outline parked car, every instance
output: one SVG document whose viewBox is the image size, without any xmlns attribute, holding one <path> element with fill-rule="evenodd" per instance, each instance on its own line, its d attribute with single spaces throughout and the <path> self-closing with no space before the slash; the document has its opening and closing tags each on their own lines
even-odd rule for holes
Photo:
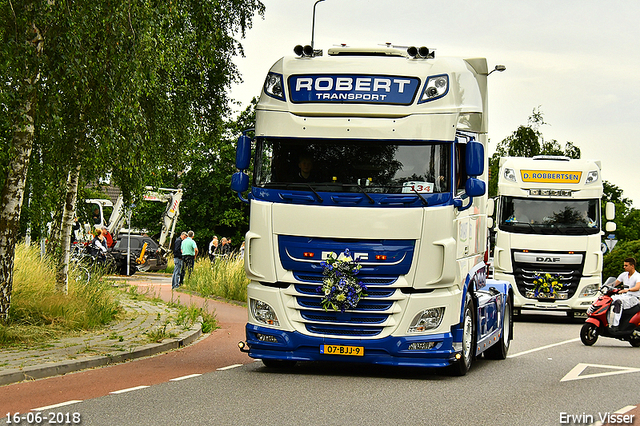
<svg viewBox="0 0 640 426">
<path fill-rule="evenodd" d="M 130 248 L 129 261 L 129 274 L 131 275 L 138 271 L 158 271 L 166 268 L 167 262 L 163 252 L 155 241 L 149 237 L 144 235 L 130 235 L 127 234 L 118 236 L 116 243 L 110 252 L 116 262 L 116 271 L 122 275 L 127 275 L 127 261 L 128 251 Z M 147 244 L 144 254 L 141 260 L 140 256 L 145 243 Z"/>
</svg>

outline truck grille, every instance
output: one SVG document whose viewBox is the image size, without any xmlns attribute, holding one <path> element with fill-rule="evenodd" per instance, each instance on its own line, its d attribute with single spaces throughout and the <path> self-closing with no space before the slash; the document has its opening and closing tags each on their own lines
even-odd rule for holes
<svg viewBox="0 0 640 426">
<path fill-rule="evenodd" d="M 534 278 L 536 274 L 541 274 L 548 273 L 552 275 L 558 274 L 562 277 L 561 280 L 563 287 L 562 292 L 567 292 L 567 298 L 571 298 L 577 291 L 582 274 L 584 263 L 572 265 L 551 265 L 522 262 L 518 262 L 512 257 L 514 276 L 519 293 L 527 298 L 527 293 L 534 291 Z"/>
<path fill-rule="evenodd" d="M 314 237 L 304 237 L 280 235 L 278 239 L 280 261 L 284 269 L 291 271 L 296 282 L 285 291 L 296 301 L 288 307 L 296 311 L 296 315 L 290 314 L 304 324 L 304 330 L 309 334 L 341 337 L 371 337 L 387 333 L 398 324 L 392 316 L 400 311 L 395 305 L 402 302 L 407 296 L 397 287 L 398 277 L 408 274 L 412 263 L 415 241 L 411 240 L 344 240 Z M 323 281 L 323 268 L 319 262 L 325 252 L 341 253 L 345 248 L 349 249 L 363 266 L 356 278 L 367 286 L 367 296 L 363 297 L 355 308 L 342 312 L 324 309 L 321 302 L 323 295 L 317 291 Z M 375 260 L 377 255 L 384 256 L 384 261 Z"/>
<path fill-rule="evenodd" d="M 307 284 L 298 283 L 294 285 L 296 292 L 297 308 L 302 319 L 306 322 L 305 327 L 309 333 L 326 335 L 352 337 L 370 337 L 382 333 L 383 325 L 391 315 L 394 300 L 390 300 L 396 294 L 397 288 L 383 287 L 396 281 L 396 277 L 383 278 L 359 277 L 361 281 L 367 285 L 367 296 L 362 298 L 355 309 L 342 312 L 331 310 L 325 311 L 321 304 L 322 294 L 318 292 L 318 288 L 322 283 L 322 275 L 307 274 L 303 276 L 295 276 L 299 279 L 303 278 L 311 283 Z M 383 286 L 372 286 L 374 282 Z"/>
</svg>

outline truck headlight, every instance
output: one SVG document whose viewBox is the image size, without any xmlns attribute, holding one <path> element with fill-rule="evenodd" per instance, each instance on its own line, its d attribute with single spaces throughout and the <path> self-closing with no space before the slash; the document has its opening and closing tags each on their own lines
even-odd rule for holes
<svg viewBox="0 0 640 426">
<path fill-rule="evenodd" d="M 580 293 L 579 297 L 590 297 L 594 296 L 598 294 L 598 290 L 599 288 L 597 284 L 593 284 L 585 287 Z"/>
<path fill-rule="evenodd" d="M 407 332 L 410 333 L 420 333 L 438 328 L 442 321 L 445 309 L 443 306 L 438 308 L 434 308 L 426 309 L 420 312 L 415 316 L 410 325 Z"/>
<path fill-rule="evenodd" d="M 253 316 L 257 321 L 267 325 L 275 326 L 279 326 L 279 322 L 276 314 L 272 307 L 268 304 L 262 301 L 254 299 L 250 299 L 250 306 L 251 312 Z"/>
<path fill-rule="evenodd" d="M 504 178 L 511 181 L 516 182 L 516 175 L 514 169 L 509 168 L 505 168 L 504 171 Z M 538 195 L 540 194 L 536 194 L 534 195 Z"/>
<path fill-rule="evenodd" d="M 598 180 L 598 172 L 597 170 L 593 170 L 593 171 L 588 172 L 585 183 L 587 184 L 595 182 Z"/>
<path fill-rule="evenodd" d="M 277 99 L 284 101 L 285 97 L 283 87 L 284 87 L 282 77 L 282 75 L 273 72 L 269 72 L 266 78 L 264 85 L 264 90 L 266 94 Z"/>
<path fill-rule="evenodd" d="M 448 75 L 444 74 L 445 75 L 440 75 L 428 77 L 425 87 L 422 93 L 419 103 L 423 103 L 437 99 L 438 99 L 444 96 L 448 93 L 449 85 L 449 80 Z"/>
</svg>

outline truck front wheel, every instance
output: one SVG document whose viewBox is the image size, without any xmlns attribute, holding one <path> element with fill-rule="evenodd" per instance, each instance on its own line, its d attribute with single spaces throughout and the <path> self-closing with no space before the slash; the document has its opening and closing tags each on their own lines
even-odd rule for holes
<svg viewBox="0 0 640 426">
<path fill-rule="evenodd" d="M 456 361 L 450 368 L 453 375 L 460 376 L 464 376 L 469 370 L 471 366 L 475 347 L 476 327 L 476 323 L 473 303 L 470 296 L 467 294 L 464 310 L 463 320 L 461 324 L 462 330 L 462 345 L 461 358 Z"/>
</svg>

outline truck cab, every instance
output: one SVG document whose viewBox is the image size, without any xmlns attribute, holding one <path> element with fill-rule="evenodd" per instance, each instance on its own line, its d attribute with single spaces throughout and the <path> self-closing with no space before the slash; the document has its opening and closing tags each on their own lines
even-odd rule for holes
<svg viewBox="0 0 640 426">
<path fill-rule="evenodd" d="M 603 190 L 600 161 L 571 158 L 560 156 L 538 156 L 531 158 L 504 157 L 500 159 L 494 257 L 493 265 L 496 279 L 507 280 L 514 286 L 514 302 L 516 309 L 527 309 L 565 311 L 571 316 L 586 311 L 596 296 L 601 283 L 602 261 L 601 243 L 603 218 L 601 214 L 601 201 Z M 615 223 L 606 224 L 608 230 Z"/>
</svg>

